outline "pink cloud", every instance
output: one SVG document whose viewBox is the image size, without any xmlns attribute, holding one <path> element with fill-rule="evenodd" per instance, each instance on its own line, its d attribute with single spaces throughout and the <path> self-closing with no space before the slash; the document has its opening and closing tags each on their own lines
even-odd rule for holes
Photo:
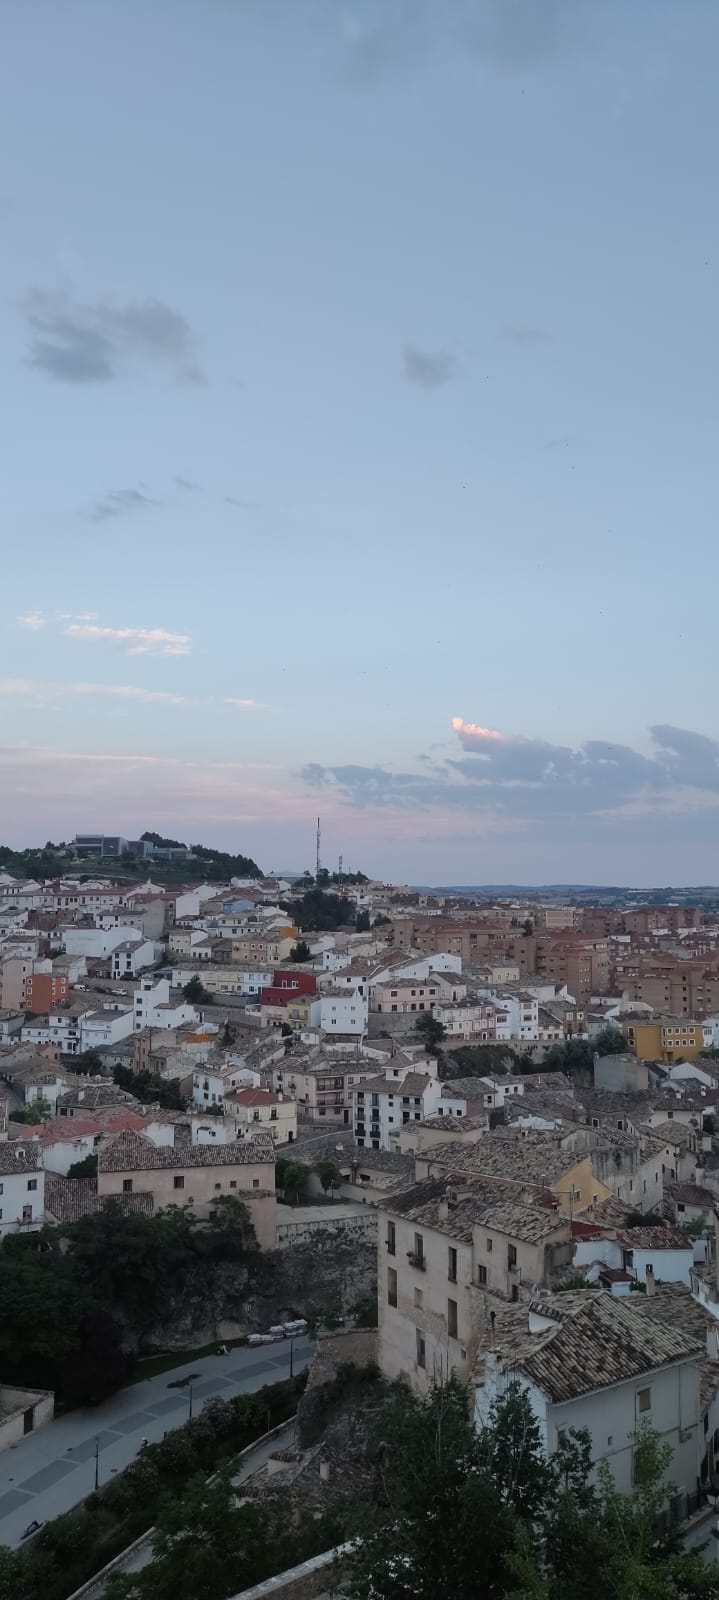
<svg viewBox="0 0 719 1600">
<path fill-rule="evenodd" d="M 130 654 L 152 653 L 175 656 L 189 654 L 191 646 L 191 636 L 172 632 L 161 628 L 112 627 L 86 622 L 73 622 L 64 630 L 67 636 L 92 642 L 104 642 L 125 644 Z"/>
</svg>

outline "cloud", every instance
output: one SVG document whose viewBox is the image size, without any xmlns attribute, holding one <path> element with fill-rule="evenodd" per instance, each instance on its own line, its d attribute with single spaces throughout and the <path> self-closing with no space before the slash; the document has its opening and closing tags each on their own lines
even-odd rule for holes
<svg viewBox="0 0 719 1600">
<path fill-rule="evenodd" d="M 466 813 L 502 829 L 507 825 L 561 827 L 593 817 L 601 823 L 642 821 L 653 815 L 680 816 L 719 809 L 719 741 L 668 725 L 654 725 L 650 730 L 654 750 L 649 756 L 624 744 L 592 739 L 576 748 L 540 739 L 508 735 L 455 716 L 451 723 L 463 753 L 440 768 L 407 773 L 382 766 L 349 765 L 328 767 L 313 763 L 304 767 L 301 774 L 308 787 L 335 790 L 345 802 L 359 808 L 373 807 Z"/>
<path fill-rule="evenodd" d="M 97 696 L 148 702 L 184 703 L 185 697 L 166 691 L 153 690 L 133 685 L 109 685 L 90 682 L 48 682 L 24 679 L 0 679 L 0 697 L 58 697 Z"/>
<path fill-rule="evenodd" d="M 434 354 L 423 351 L 414 346 L 406 345 L 403 352 L 403 367 L 404 375 L 409 382 L 426 389 L 436 388 L 450 381 L 455 375 L 457 368 L 456 360 L 449 352 L 441 351 Z"/>
<path fill-rule="evenodd" d="M 110 491 L 103 497 L 94 502 L 87 515 L 92 522 L 100 522 L 129 512 L 147 510 L 156 507 L 161 503 L 135 488 L 125 488 Z"/>
<path fill-rule="evenodd" d="M 502 341 L 516 346 L 520 348 L 529 349 L 552 342 L 552 336 L 545 330 L 539 327 L 520 325 L 506 325 L 501 330 L 499 336 Z"/>
<path fill-rule="evenodd" d="M 104 299 L 86 303 L 74 300 L 70 293 L 32 288 L 23 307 L 29 333 L 29 363 L 54 381 L 82 384 L 109 382 L 148 366 L 169 374 L 174 383 L 198 384 L 204 381 L 196 353 L 195 338 L 186 319 L 157 298 L 116 304 Z"/>
<path fill-rule="evenodd" d="M 31 612 L 18 618 L 20 625 L 31 631 L 38 631 L 46 625 L 46 619 L 43 614 L 36 612 Z"/>
<path fill-rule="evenodd" d="M 73 622 L 64 631 L 68 636 L 93 642 L 104 642 L 125 644 L 130 654 L 143 654 L 150 653 L 175 656 L 189 654 L 191 646 L 191 636 L 170 632 L 161 628 L 148 628 L 126 627 L 116 628 L 89 623 Z"/>
<path fill-rule="evenodd" d="M 455 23 L 458 43 L 484 58 L 508 69 L 525 69 L 540 66 L 581 42 L 594 18 L 589 0 L 450 0 L 448 16 Z"/>
<path fill-rule="evenodd" d="M 174 482 L 177 487 L 187 492 L 198 492 L 201 486 L 196 482 L 179 475 L 175 475 Z"/>
<path fill-rule="evenodd" d="M 238 509 L 249 510 L 257 509 L 257 503 L 237 498 L 233 496 L 225 496 L 225 503 Z"/>
<path fill-rule="evenodd" d="M 266 705 L 250 698 L 224 697 L 223 704 L 242 709 L 267 709 Z"/>
</svg>

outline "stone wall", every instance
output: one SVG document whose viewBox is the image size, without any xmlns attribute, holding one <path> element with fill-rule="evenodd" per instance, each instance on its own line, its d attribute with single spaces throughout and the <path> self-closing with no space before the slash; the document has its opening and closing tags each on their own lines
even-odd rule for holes
<svg viewBox="0 0 719 1600">
<path fill-rule="evenodd" d="M 300 1244 L 313 1244 L 321 1234 L 328 1234 L 347 1243 L 368 1241 L 376 1245 L 377 1233 L 377 1213 L 373 1211 L 362 1215 L 347 1218 L 327 1219 L 280 1223 L 277 1229 L 277 1239 L 278 1247 L 283 1248 Z"/>
<path fill-rule="evenodd" d="M 234 1596 L 231 1600 L 269 1600 L 276 1596 L 280 1600 L 326 1600 L 339 1593 L 335 1586 L 338 1571 L 336 1564 L 339 1558 L 341 1564 L 342 1555 L 349 1550 L 350 1546 L 341 1546 L 326 1552 Z"/>
<path fill-rule="evenodd" d="M 377 1274 L 376 1238 L 371 1230 L 363 1228 L 364 1216 L 328 1226 L 299 1225 L 313 1228 L 307 1239 L 287 1242 L 282 1249 L 250 1256 L 245 1261 L 197 1271 L 186 1279 L 176 1301 L 168 1303 L 167 1316 L 144 1336 L 142 1351 L 180 1349 L 267 1330 L 273 1324 L 333 1308 L 345 1316 L 357 1301 L 376 1294 Z"/>
</svg>

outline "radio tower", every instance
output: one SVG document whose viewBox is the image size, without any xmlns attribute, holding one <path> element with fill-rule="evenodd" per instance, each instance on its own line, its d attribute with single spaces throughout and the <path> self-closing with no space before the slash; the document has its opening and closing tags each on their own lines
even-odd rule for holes
<svg viewBox="0 0 719 1600">
<path fill-rule="evenodd" d="M 318 817 L 317 821 L 316 844 L 316 881 L 318 880 L 321 867 L 321 856 L 320 852 L 321 848 L 321 833 L 320 818 Z"/>
</svg>

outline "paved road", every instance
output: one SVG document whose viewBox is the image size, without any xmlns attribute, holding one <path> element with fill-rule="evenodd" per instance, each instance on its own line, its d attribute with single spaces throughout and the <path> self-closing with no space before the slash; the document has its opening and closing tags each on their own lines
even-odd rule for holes
<svg viewBox="0 0 719 1600">
<path fill-rule="evenodd" d="M 99 1479 L 101 1484 L 128 1465 L 138 1453 L 143 1437 L 153 1443 L 187 1420 L 189 1412 L 189 1388 L 175 1388 L 176 1380 L 195 1374 L 192 1404 L 195 1415 L 210 1396 L 232 1398 L 289 1376 L 290 1344 L 286 1341 L 271 1345 L 233 1349 L 228 1357 L 208 1356 L 124 1389 L 98 1407 L 75 1411 L 34 1433 L 0 1455 L 0 1543 L 17 1548 L 24 1528 L 33 1520 L 46 1521 L 66 1511 L 85 1498 L 94 1489 L 96 1443 L 99 1439 Z M 294 1371 L 299 1371 L 310 1363 L 312 1347 L 306 1336 L 294 1340 Z"/>
</svg>

